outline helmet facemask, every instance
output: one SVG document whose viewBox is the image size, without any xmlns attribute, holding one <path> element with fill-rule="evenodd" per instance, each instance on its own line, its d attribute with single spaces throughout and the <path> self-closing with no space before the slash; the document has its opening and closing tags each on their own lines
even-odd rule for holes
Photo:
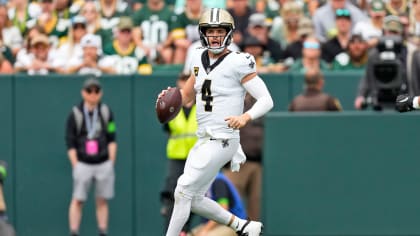
<svg viewBox="0 0 420 236">
<path fill-rule="evenodd" d="M 201 42 L 204 47 L 208 48 L 209 51 L 215 54 L 220 54 L 231 42 L 233 30 L 229 27 L 218 26 L 214 26 L 212 27 L 200 27 L 200 36 Z M 222 28 L 226 29 L 226 35 L 224 36 L 207 36 L 206 34 L 206 30 L 210 28 Z M 215 38 L 213 37 L 223 38 L 222 40 L 218 39 L 220 42 L 221 40 L 220 46 L 216 47 L 212 47 L 211 44 L 211 38 Z"/>
<path fill-rule="evenodd" d="M 202 46 L 208 48 L 209 51 L 215 54 L 219 54 L 223 52 L 226 47 L 231 43 L 234 29 L 235 29 L 234 22 L 232 17 L 226 10 L 217 8 L 213 8 L 208 10 L 204 13 L 200 19 L 199 24 L 199 31 L 200 39 Z M 226 31 L 226 35 L 220 37 L 224 37 L 219 40 L 220 45 L 216 47 L 211 47 L 211 42 L 214 38 L 212 37 L 218 37 L 220 36 L 207 36 L 206 31 L 210 28 L 224 28 Z"/>
</svg>

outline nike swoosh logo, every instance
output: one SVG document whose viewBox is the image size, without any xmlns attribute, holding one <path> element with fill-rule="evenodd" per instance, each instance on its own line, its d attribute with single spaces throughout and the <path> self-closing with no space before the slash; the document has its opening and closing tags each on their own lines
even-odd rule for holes
<svg viewBox="0 0 420 236">
<path fill-rule="evenodd" d="M 404 99 L 399 101 L 400 102 L 404 102 L 408 101 L 408 98 L 407 97 L 405 98 Z"/>
</svg>

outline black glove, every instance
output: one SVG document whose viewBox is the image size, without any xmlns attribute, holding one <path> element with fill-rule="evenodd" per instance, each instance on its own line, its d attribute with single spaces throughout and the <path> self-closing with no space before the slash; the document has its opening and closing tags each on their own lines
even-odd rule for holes
<svg viewBox="0 0 420 236">
<path fill-rule="evenodd" d="M 410 96 L 407 94 L 401 94 L 403 95 L 398 95 L 396 101 L 396 110 L 400 112 L 407 112 L 413 110 L 414 110 L 413 105 L 413 101 L 414 97 Z"/>
</svg>

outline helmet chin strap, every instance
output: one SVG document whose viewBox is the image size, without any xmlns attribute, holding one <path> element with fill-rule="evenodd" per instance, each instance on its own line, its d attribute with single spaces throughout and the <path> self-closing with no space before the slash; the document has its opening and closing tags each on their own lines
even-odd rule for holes
<svg viewBox="0 0 420 236">
<path fill-rule="evenodd" d="M 225 46 L 221 47 L 215 48 L 210 48 L 209 46 L 208 50 L 214 54 L 220 54 L 225 48 Z"/>
</svg>

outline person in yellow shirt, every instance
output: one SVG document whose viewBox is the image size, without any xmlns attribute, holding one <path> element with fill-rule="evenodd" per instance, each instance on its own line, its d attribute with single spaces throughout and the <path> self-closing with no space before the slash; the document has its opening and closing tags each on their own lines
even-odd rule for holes
<svg viewBox="0 0 420 236">
<path fill-rule="evenodd" d="M 178 177 L 182 174 L 187 157 L 190 150 L 194 145 L 197 139 L 196 133 L 197 129 L 196 112 L 196 108 L 193 101 L 190 103 L 184 105 L 176 117 L 164 126 L 165 131 L 169 134 L 167 145 L 167 173 L 164 186 L 160 197 L 162 205 L 161 214 L 165 219 L 164 226 L 165 232 L 169 224 L 170 216 L 171 218 L 174 202 L 174 197 L 173 193 L 176 186 Z M 189 75 L 181 74 L 177 81 L 177 87 L 182 88 L 189 77 Z M 186 224 L 181 234 L 185 235 L 189 229 L 189 224 Z"/>
</svg>

